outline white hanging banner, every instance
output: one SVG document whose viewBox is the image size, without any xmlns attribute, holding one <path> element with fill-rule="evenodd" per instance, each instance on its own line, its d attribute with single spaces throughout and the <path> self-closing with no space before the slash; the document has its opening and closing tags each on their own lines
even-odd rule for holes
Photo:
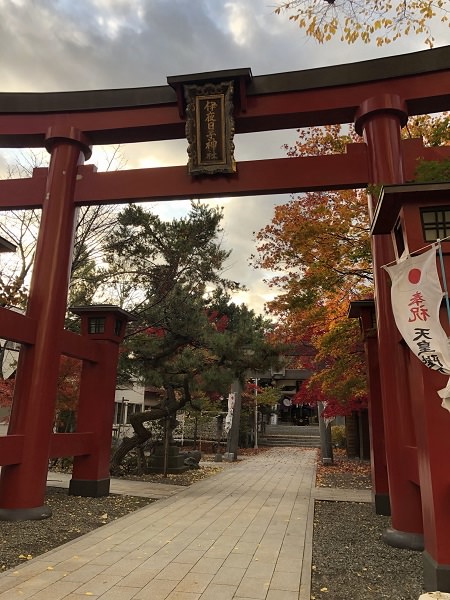
<svg viewBox="0 0 450 600">
<path fill-rule="evenodd" d="M 233 393 L 229 393 L 228 398 L 228 412 L 225 419 L 225 424 L 224 428 L 226 433 L 228 434 L 231 429 L 232 425 L 233 417 L 235 402 L 235 393 L 231 392 Z"/>
<path fill-rule="evenodd" d="M 393 311 L 396 324 L 406 343 L 411 350 L 427 367 L 450 376 L 450 348 L 448 339 L 439 319 L 439 311 L 444 293 L 439 280 L 436 262 L 436 244 L 431 249 L 417 256 L 408 256 L 400 261 L 396 265 L 384 267 L 392 279 L 391 298 Z M 450 411 L 450 379 L 446 387 L 438 392 L 442 400 L 442 406 Z"/>
</svg>

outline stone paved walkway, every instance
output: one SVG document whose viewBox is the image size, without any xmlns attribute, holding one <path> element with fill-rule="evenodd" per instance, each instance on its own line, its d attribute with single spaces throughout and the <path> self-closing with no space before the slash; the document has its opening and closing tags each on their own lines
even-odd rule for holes
<svg viewBox="0 0 450 600">
<path fill-rule="evenodd" d="M 277 448 L 227 466 L 217 475 L 194 484 L 188 488 L 165 490 L 171 495 L 60 547 L 0 576 L 0 600 L 19 598 L 38 600 L 80 600 L 87 597 L 104 600 L 309 600 L 314 496 L 315 450 Z M 140 482 L 130 482 L 128 493 L 135 494 Z"/>
</svg>

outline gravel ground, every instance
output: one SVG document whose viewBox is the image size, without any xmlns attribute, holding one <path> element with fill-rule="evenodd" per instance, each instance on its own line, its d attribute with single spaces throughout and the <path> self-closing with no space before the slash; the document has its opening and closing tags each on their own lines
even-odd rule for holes
<svg viewBox="0 0 450 600">
<path fill-rule="evenodd" d="M 417 600 L 424 591 L 422 587 L 422 553 L 393 548 L 382 542 L 382 534 L 390 524 L 390 518 L 375 514 L 372 504 L 362 503 L 315 501 L 311 599 L 319 600 L 380 600 L 389 598 L 393 600 Z M 369 464 L 355 460 L 347 460 L 342 453 L 335 453 L 335 466 L 318 466 L 316 484 L 325 487 L 371 489 Z"/>
<path fill-rule="evenodd" d="M 375 515 L 371 504 L 320 501 L 315 503 L 311 599 L 332 600 L 381 600 L 387 598 L 398 600 L 417 600 L 422 592 L 422 568 L 421 553 L 391 548 L 381 541 L 382 532 L 389 526 L 389 518 Z M 67 495 L 67 490 L 49 487 L 46 502 L 53 510 L 53 517 L 42 521 L 20 522 L 0 522 L 0 568 L 4 571 L 137 509 L 149 503 L 149 499 L 114 495 L 103 498 L 81 498 Z M 317 485 L 328 487 L 351 487 L 361 489 L 370 487 L 369 464 L 346 460 L 342 455 L 338 455 L 334 466 L 326 467 L 318 466 Z M 186 485 L 215 473 L 220 467 L 212 467 L 189 472 L 183 475 L 171 476 L 163 482 Z M 161 482 L 161 476 L 146 476 L 150 480 Z"/>
<path fill-rule="evenodd" d="M 334 600 L 379 600 L 387 598 L 398 600 L 417 600 L 422 592 L 422 564 L 421 553 L 393 548 L 385 544 L 381 538 L 382 533 L 389 525 L 389 518 L 374 514 L 373 508 L 371 504 L 320 501 L 315 504 L 311 598 Z"/>
</svg>

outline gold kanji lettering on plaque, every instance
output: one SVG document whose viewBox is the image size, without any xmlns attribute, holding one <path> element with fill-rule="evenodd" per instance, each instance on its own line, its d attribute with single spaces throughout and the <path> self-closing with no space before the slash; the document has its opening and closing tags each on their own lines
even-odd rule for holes
<svg viewBox="0 0 450 600">
<path fill-rule="evenodd" d="M 189 172 L 193 175 L 224 173 L 233 173 L 236 169 L 234 158 L 234 145 L 233 141 L 234 127 L 232 95 L 233 95 L 233 82 L 225 82 L 218 84 L 206 84 L 202 86 L 192 85 L 186 86 L 185 91 L 187 104 L 186 111 L 187 117 L 186 132 L 189 145 L 188 149 L 189 161 L 188 166 Z"/>
</svg>

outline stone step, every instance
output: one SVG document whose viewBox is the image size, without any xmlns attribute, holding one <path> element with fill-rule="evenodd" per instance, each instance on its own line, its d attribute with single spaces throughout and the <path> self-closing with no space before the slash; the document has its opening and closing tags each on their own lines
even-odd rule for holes
<svg viewBox="0 0 450 600">
<path fill-rule="evenodd" d="M 280 436 L 271 435 L 269 436 L 265 435 L 259 437 L 258 440 L 259 445 L 263 446 L 280 447 L 286 446 L 309 447 L 320 447 L 320 436 L 286 436 L 278 435 Z"/>
<path fill-rule="evenodd" d="M 320 448 L 319 442 L 315 443 L 307 442 L 275 442 L 263 440 L 258 440 L 258 444 L 260 447 L 271 448 L 284 448 L 288 447 L 297 448 Z"/>
<path fill-rule="evenodd" d="M 320 446 L 317 442 L 317 444 L 310 443 L 312 444 L 296 442 L 284 443 L 276 442 L 278 443 L 268 442 L 263 441 L 258 441 L 259 447 L 276 448 L 288 447 L 305 448 L 319 448 Z"/>
<path fill-rule="evenodd" d="M 277 435 L 301 436 L 308 435 L 319 435 L 319 429 L 318 425 L 300 426 L 279 424 L 275 425 L 269 425 L 269 424 L 265 426 L 265 430 L 264 435 L 268 436 Z"/>
<path fill-rule="evenodd" d="M 311 448 L 320 447 L 319 425 L 298 426 L 289 424 L 278 424 L 276 425 L 266 425 L 264 433 L 260 434 L 258 442 L 262 446 L 281 447 L 286 446 L 307 447 Z"/>
</svg>

